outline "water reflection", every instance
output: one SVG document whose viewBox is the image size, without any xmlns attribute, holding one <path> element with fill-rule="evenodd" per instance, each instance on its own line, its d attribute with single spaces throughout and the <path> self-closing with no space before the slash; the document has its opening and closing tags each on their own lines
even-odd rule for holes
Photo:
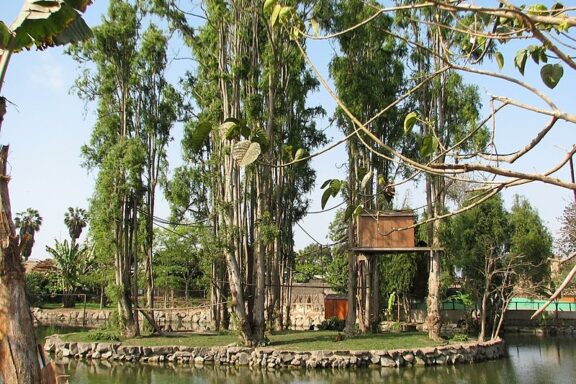
<svg viewBox="0 0 576 384">
<path fill-rule="evenodd" d="M 432 367 L 418 367 L 397 369 L 391 368 L 327 369 L 308 370 L 300 369 L 273 370 L 218 366 L 187 366 L 167 364 L 157 365 L 130 363 L 112 363 L 105 361 L 80 361 L 73 359 L 64 359 L 60 361 L 69 375 L 71 383 L 112 384 L 138 383 L 153 384 L 208 383 L 254 383 L 329 384 L 366 383 L 370 382 L 432 384 L 440 383 L 451 384 L 473 383 L 478 384 L 491 384 L 495 383 L 518 384 L 574 383 L 576 375 L 576 352 L 572 347 L 576 337 L 553 337 L 541 338 L 533 336 L 527 337 L 507 337 L 509 357 L 502 360 L 472 365 L 467 365 Z"/>
</svg>

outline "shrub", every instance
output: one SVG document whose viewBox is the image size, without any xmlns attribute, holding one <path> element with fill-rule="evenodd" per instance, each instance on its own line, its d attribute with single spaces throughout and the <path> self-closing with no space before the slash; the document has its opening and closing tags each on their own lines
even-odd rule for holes
<svg viewBox="0 0 576 384">
<path fill-rule="evenodd" d="M 467 334 L 461 333 L 457 333 L 453 335 L 450 340 L 453 342 L 467 342 L 469 339 Z"/>
<path fill-rule="evenodd" d="M 345 327 L 345 322 L 346 321 L 338 319 L 335 315 L 329 319 L 324 321 L 319 325 L 319 329 L 322 330 L 330 330 L 343 331 Z"/>
<path fill-rule="evenodd" d="M 87 333 L 86 339 L 93 341 L 120 341 L 120 337 L 119 332 L 115 329 L 111 329 L 104 328 L 91 330 Z"/>
</svg>

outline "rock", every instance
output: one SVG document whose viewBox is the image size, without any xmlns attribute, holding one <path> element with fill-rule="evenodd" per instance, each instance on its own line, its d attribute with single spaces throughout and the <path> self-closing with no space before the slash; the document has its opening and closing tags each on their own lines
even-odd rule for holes
<svg viewBox="0 0 576 384">
<path fill-rule="evenodd" d="M 423 366 L 427 365 L 427 360 L 426 362 L 425 358 L 418 356 L 416 356 L 415 359 L 415 365 L 419 366 Z"/>
<path fill-rule="evenodd" d="M 200 364 L 200 365 L 204 364 L 205 358 L 201 356 L 198 356 L 194 358 L 194 363 L 196 364 Z"/>
<path fill-rule="evenodd" d="M 111 351 L 107 351 L 109 352 L 102 353 L 101 359 L 106 359 L 106 360 L 110 358 L 111 356 L 112 358 L 113 352 Z"/>
<path fill-rule="evenodd" d="M 159 357 L 161 356 L 153 355 L 155 356 L 145 357 L 145 359 L 148 359 L 148 362 L 152 363 L 156 363 L 159 362 Z"/>
<path fill-rule="evenodd" d="M 396 365 L 396 364 L 395 360 L 387 356 L 383 356 L 380 358 L 380 362 L 381 366 L 390 368 L 391 367 L 395 367 Z"/>
<path fill-rule="evenodd" d="M 104 353 L 105 353 L 111 350 L 111 344 L 103 343 L 98 343 L 96 346 L 95 351 L 101 354 Z"/>
<path fill-rule="evenodd" d="M 414 354 L 410 352 L 404 355 L 403 354 L 403 358 L 408 364 L 412 364 L 414 362 L 415 358 Z"/>
<path fill-rule="evenodd" d="M 440 365 L 446 365 L 448 362 L 448 358 L 444 355 L 441 354 L 435 358 L 435 364 Z"/>
<path fill-rule="evenodd" d="M 51 337 L 47 337 L 45 341 L 44 348 L 45 351 L 50 353 L 55 352 L 56 348 L 56 339 Z"/>
<path fill-rule="evenodd" d="M 190 352 L 178 351 L 174 353 L 173 356 L 176 359 L 181 359 L 188 358 L 188 360 L 192 357 L 192 353 Z"/>
<path fill-rule="evenodd" d="M 155 355 L 164 355 L 171 354 L 173 351 L 173 347 L 161 346 L 154 346 L 156 347 L 151 347 L 151 352 Z"/>
<path fill-rule="evenodd" d="M 285 364 L 290 362 L 294 359 L 294 355 L 290 353 L 283 353 L 281 356 L 281 362 Z"/>
<path fill-rule="evenodd" d="M 83 355 L 85 355 L 92 350 L 92 345 L 87 343 L 79 343 L 78 346 L 78 351 L 77 353 L 82 356 Z"/>
<path fill-rule="evenodd" d="M 248 365 L 250 361 L 250 356 L 249 354 L 245 352 L 240 352 L 242 353 L 237 354 L 237 357 L 236 364 L 241 366 Z"/>
</svg>

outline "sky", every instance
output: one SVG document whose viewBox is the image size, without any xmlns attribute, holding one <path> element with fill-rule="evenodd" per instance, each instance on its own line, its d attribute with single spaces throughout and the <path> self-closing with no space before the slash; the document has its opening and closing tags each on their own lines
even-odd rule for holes
<svg viewBox="0 0 576 384">
<path fill-rule="evenodd" d="M 63 221 L 68 206 L 86 208 L 94 185 L 95 174 L 81 167 L 80 147 L 88 142 L 95 119 L 94 104 L 86 105 L 76 97 L 71 89 L 79 72 L 76 63 L 58 47 L 40 52 L 32 51 L 13 54 L 1 93 L 10 101 L 0 136 L 0 144 L 10 144 L 9 164 L 11 204 L 13 215 L 30 207 L 38 210 L 43 218 L 43 225 L 37 234 L 32 259 L 48 258 L 44 248 L 69 237 Z M 503 194 L 509 209 L 514 192 L 526 196 L 555 236 L 559 228 L 558 220 L 564 208 L 574 198 L 573 191 L 539 183 L 533 183 Z M 557 162 L 571 146 L 576 144 L 575 125 L 560 124 L 518 167 L 524 170 L 536 172 L 544 170 Z M 539 117 L 512 109 L 497 119 L 497 140 L 499 152 L 503 153 L 526 143 L 541 125 Z M 309 195 L 313 202 L 309 211 L 320 211 L 321 183 L 327 179 L 345 177 L 345 147 L 340 147 L 314 159 L 312 165 L 317 171 L 317 188 Z M 315 241 L 325 244 L 332 242 L 327 238 L 328 227 L 336 211 L 330 211 L 322 214 L 311 214 L 299 223 L 304 230 L 295 226 L 296 248 L 300 249 Z M 489 79 L 466 76 L 466 81 L 478 84 L 481 96 L 486 100 L 489 95 L 526 96 L 526 101 L 535 102 L 518 89 Z M 567 74 L 553 91 L 545 90 L 565 110 L 575 113 L 573 86 L 576 82 L 573 71 Z M 325 77 L 332 52 L 331 43 L 324 41 L 309 41 L 308 46 L 313 61 Z M 422 205 L 424 185 L 420 182 L 398 190 L 396 200 L 399 206 L 405 199 L 413 206 Z M 180 141 L 183 126 L 176 126 L 169 150 L 169 160 L 172 168 L 180 164 Z M 0 19 L 9 25 L 18 13 L 21 2 L 2 0 L 0 4 Z M 97 25 L 107 6 L 107 1 L 99 0 L 89 7 L 84 17 L 90 26 Z M 323 105 L 330 117 L 336 105 L 326 91 L 322 90 L 310 96 L 310 105 Z M 174 81 L 189 67 L 191 61 L 175 60 L 171 62 L 169 77 Z M 535 64 L 528 62 L 525 80 L 543 89 Z M 327 136 L 335 141 L 342 137 L 335 128 L 328 128 L 328 119 L 318 121 L 318 127 L 326 129 Z M 504 54 L 508 60 L 503 71 L 517 75 L 512 63 L 514 47 Z M 168 217 L 168 209 L 166 201 L 160 201 L 157 210 L 157 217 Z M 187 56 L 180 46 L 172 46 L 169 53 L 170 57 Z M 556 176 L 566 180 L 570 177 L 566 166 Z M 498 71 L 495 64 L 488 64 L 487 68 Z M 329 201 L 328 207 L 335 205 L 338 201 Z M 488 111 L 488 103 L 484 102 L 484 112 Z"/>
</svg>

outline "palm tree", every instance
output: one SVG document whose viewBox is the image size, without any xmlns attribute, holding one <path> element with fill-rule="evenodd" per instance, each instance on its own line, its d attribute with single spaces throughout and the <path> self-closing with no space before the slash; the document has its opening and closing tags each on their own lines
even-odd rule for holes
<svg viewBox="0 0 576 384">
<path fill-rule="evenodd" d="M 22 244 L 22 255 L 26 261 L 30 257 L 34 241 L 34 235 L 39 230 L 43 220 L 38 211 L 29 207 L 26 211 L 17 213 L 14 221 L 16 228 L 19 228 L 19 233 Z"/>
<path fill-rule="evenodd" d="M 75 244 L 76 241 L 80 236 L 82 232 L 83 228 L 85 228 L 88 222 L 88 214 L 85 209 L 79 208 L 75 208 L 69 207 L 67 211 L 64 216 L 64 222 L 67 227 L 69 231 L 69 234 L 72 240 L 72 244 Z"/>
</svg>

